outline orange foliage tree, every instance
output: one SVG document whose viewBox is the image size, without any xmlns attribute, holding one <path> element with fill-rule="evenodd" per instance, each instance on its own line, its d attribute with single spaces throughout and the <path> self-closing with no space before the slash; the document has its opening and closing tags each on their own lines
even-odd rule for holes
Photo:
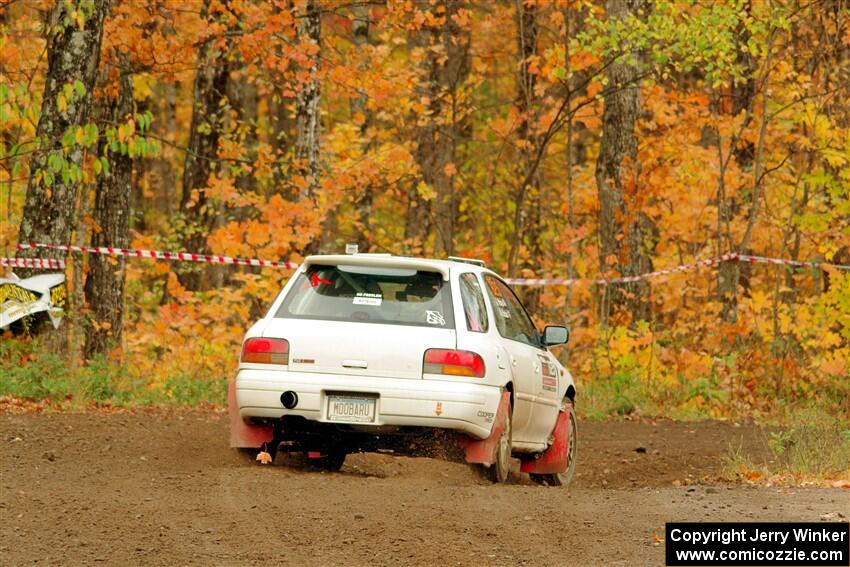
<svg viewBox="0 0 850 567">
<path fill-rule="evenodd" d="M 462 1 L 206 0 L 114 1 L 105 21 L 95 101 L 117 96 L 122 68 L 132 76 L 133 126 L 94 122 L 64 149 L 89 148 L 78 166 L 82 188 L 68 239 L 88 244 L 98 232 L 97 222 L 83 222 L 91 210 L 98 176 L 120 152 L 98 154 L 96 141 L 118 135 L 133 163 L 129 221 L 132 246 L 299 261 L 305 253 L 339 251 L 345 242 L 358 241 L 362 250 L 427 255 L 459 254 L 483 258 L 498 271 L 519 277 L 615 278 L 731 252 L 840 264 L 850 264 L 850 19 L 845 4 L 828 0 L 793 6 L 752 0 L 705 4 L 690 0 L 618 3 L 630 9 L 607 13 L 600 4 L 572 0 Z M 588 392 L 620 399 L 611 408 L 628 412 L 633 405 L 716 415 L 778 407 L 778 400 L 800 400 L 822 391 L 846 406 L 850 351 L 850 277 L 846 270 L 778 267 L 731 262 L 632 285 L 543 286 L 523 290 L 538 322 L 569 322 L 574 342 L 561 353 Z M 177 372 L 217 380 L 232 373 L 241 335 L 250 321 L 260 315 L 290 273 L 234 267 L 209 269 L 135 260 L 126 263 L 126 329 L 122 341 L 108 345 L 148 387 L 158 388 Z M 26 183 L 46 170 L 38 158 L 37 129 L 49 84 L 49 14 L 58 4 L 47 0 L 0 1 L 0 240 L 10 256 L 24 215 Z M 60 1 L 83 10 L 89 0 Z"/>
</svg>

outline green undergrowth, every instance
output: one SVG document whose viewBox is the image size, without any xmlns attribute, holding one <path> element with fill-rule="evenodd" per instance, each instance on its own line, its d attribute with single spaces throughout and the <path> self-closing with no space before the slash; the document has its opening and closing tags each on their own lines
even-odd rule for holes
<svg viewBox="0 0 850 567">
<path fill-rule="evenodd" d="M 644 417 L 648 418 L 663 417 L 678 421 L 723 420 L 751 420 L 763 425 L 780 426 L 790 423 L 802 408 L 815 408 L 821 413 L 850 421 L 850 380 L 836 381 L 820 386 L 816 394 L 810 391 L 777 393 L 769 389 L 747 393 L 745 397 L 727 382 L 714 375 L 678 380 L 673 383 L 653 382 L 630 372 L 619 372 L 609 376 L 576 376 L 577 398 L 576 408 L 580 418 L 594 420 Z"/>
<path fill-rule="evenodd" d="M 580 417 L 593 420 L 632 417 L 664 417 L 676 420 L 687 421 L 710 419 L 723 419 L 729 417 L 742 417 L 727 410 L 728 394 L 716 385 L 716 381 L 711 378 L 702 378 L 671 388 L 662 384 L 652 384 L 629 373 L 618 373 L 608 377 L 599 377 L 579 382 L 577 408 Z M 747 411 L 745 417 L 752 418 L 754 413 Z"/>
<path fill-rule="evenodd" d="M 740 445 L 729 445 L 725 456 L 722 473 L 728 481 L 793 485 L 830 482 L 837 479 L 850 480 L 850 415 L 846 410 L 848 391 L 839 385 L 821 389 L 817 397 L 806 399 L 794 399 L 765 396 L 758 407 L 738 403 L 717 380 L 707 377 L 666 388 L 626 373 L 579 381 L 576 407 L 581 420 L 652 418 L 668 418 L 679 421 L 694 421 L 710 419 L 753 421 L 760 425 L 767 456 L 761 451 L 756 459 Z"/>
<path fill-rule="evenodd" d="M 728 448 L 723 473 L 727 480 L 783 484 L 836 479 L 850 480 L 850 416 L 834 416 L 815 406 L 802 407 L 785 425 L 764 432 L 765 442 L 770 452 L 770 458 L 763 462 L 755 461 L 738 446 L 732 445 Z"/>
<path fill-rule="evenodd" d="M 613 416 L 629 416 L 637 413 L 646 414 L 655 414 L 651 398 L 639 382 L 626 374 L 618 374 L 609 378 L 592 380 L 577 385 L 578 389 L 576 408 L 579 416 L 586 419 L 596 420 L 609 418 Z"/>
<path fill-rule="evenodd" d="M 227 376 L 194 376 L 188 373 L 177 373 L 162 381 L 152 382 L 126 365 L 100 355 L 86 364 L 49 352 L 48 348 L 36 341 L 2 338 L 0 342 L 0 395 L 31 401 L 46 401 L 65 407 L 82 407 L 90 405 L 129 406 L 153 406 L 158 405 L 193 406 L 205 403 L 219 405 L 226 404 Z"/>
</svg>

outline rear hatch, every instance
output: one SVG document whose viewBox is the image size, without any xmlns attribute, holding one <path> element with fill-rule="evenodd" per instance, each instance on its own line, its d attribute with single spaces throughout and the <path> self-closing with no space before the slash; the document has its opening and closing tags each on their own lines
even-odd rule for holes
<svg viewBox="0 0 850 567">
<path fill-rule="evenodd" d="M 417 379 L 422 378 L 423 353 L 430 348 L 456 349 L 456 340 L 450 286 L 440 273 L 416 268 L 340 264 L 336 265 L 312 265 L 300 274 L 273 318 L 265 327 L 264 336 L 288 339 L 290 345 L 289 366 L 291 371 Z"/>
</svg>

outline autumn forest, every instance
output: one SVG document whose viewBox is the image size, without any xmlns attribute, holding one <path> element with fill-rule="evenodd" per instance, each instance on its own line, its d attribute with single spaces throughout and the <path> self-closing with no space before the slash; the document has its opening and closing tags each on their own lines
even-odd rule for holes
<svg viewBox="0 0 850 567">
<path fill-rule="evenodd" d="M 3 338 L 3 369 L 16 377 L 0 391 L 31 398 L 74 395 L 113 402 L 133 391 L 158 399 L 222 403 L 245 329 L 264 311 L 292 270 L 143 259 L 16 246 L 22 243 L 149 249 L 298 262 L 309 253 L 342 253 L 347 242 L 364 252 L 480 258 L 513 280 L 537 323 L 569 323 L 573 340 L 557 353 L 577 377 L 579 409 L 587 415 L 663 414 L 678 417 L 774 416 L 813 399 L 830 413 L 850 415 L 850 36 L 850 5 L 844 0 L 605 0 L 0 0 L 0 256 L 65 259 L 68 295 L 65 318 L 57 330 Z M 723 261 L 648 278 L 617 280 L 732 254 Z M 743 261 L 735 254 L 810 263 L 802 266 Z M 58 390 L 42 376 L 59 368 L 68 379 Z M 44 271 L 15 267 L 20 278 Z M 571 280 L 540 285 L 527 278 Z"/>
</svg>

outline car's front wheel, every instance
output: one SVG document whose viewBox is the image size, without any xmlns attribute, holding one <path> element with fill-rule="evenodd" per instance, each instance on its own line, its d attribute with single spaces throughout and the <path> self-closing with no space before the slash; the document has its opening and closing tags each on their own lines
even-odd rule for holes
<svg viewBox="0 0 850 567">
<path fill-rule="evenodd" d="M 575 409 L 573 404 L 569 404 L 569 410 L 568 417 L 569 421 L 568 462 L 566 470 L 562 473 L 540 474 L 531 474 L 530 477 L 535 482 L 549 486 L 567 487 L 574 476 L 576 465 L 576 449 L 577 439 L 576 418 Z"/>
</svg>

